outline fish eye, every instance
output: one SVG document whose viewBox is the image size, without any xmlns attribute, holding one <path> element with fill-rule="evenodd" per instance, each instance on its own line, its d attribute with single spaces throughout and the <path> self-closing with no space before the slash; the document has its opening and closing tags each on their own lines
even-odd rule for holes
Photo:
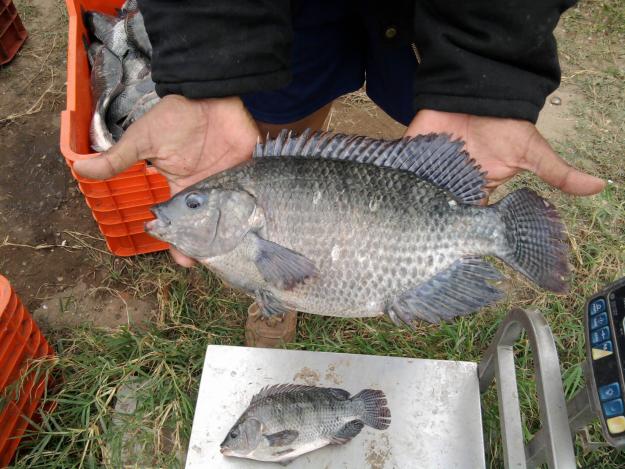
<svg viewBox="0 0 625 469">
<path fill-rule="evenodd" d="M 204 201 L 202 196 L 196 193 L 189 193 L 185 198 L 185 202 L 188 208 L 192 209 L 196 209 L 200 207 Z"/>
<path fill-rule="evenodd" d="M 235 430 L 234 430 L 229 434 L 230 438 L 235 439 L 239 436 L 239 432 Z"/>
</svg>

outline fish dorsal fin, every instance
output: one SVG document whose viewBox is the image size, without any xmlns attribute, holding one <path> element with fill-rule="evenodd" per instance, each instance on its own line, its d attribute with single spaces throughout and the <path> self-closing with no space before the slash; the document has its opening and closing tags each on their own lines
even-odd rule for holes
<svg viewBox="0 0 625 469">
<path fill-rule="evenodd" d="M 253 397 L 249 405 L 256 403 L 265 398 L 286 393 L 298 391 L 306 391 L 311 390 L 316 388 L 314 386 L 293 384 L 280 384 L 274 385 L 267 386 L 263 388 L 255 395 Z"/>
<path fill-rule="evenodd" d="M 345 390 L 337 388 L 329 388 L 306 385 L 294 384 L 279 384 L 277 385 L 273 385 L 267 386 L 262 389 L 252 398 L 250 405 L 256 403 L 262 399 L 269 397 L 292 392 L 303 391 L 309 391 L 314 390 L 330 392 L 337 400 L 348 400 L 351 394 Z"/>
<path fill-rule="evenodd" d="M 346 160 L 409 171 L 420 178 L 449 191 L 465 203 L 476 203 L 484 198 L 485 174 L 463 148 L 464 143 L 458 140 L 452 141 L 448 134 L 430 134 L 394 140 L 383 140 L 360 136 L 322 132 L 312 132 L 308 129 L 297 137 L 287 130 L 282 130 L 276 139 L 268 138 L 265 143 L 258 143 L 254 152 L 254 158 L 283 157 L 307 157 Z"/>
</svg>

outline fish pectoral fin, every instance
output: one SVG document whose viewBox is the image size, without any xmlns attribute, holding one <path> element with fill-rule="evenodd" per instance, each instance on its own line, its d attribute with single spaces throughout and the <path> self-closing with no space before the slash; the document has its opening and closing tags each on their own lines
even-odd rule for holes
<svg viewBox="0 0 625 469">
<path fill-rule="evenodd" d="M 412 327 L 417 319 L 433 323 L 451 319 L 458 316 L 467 314 L 496 301 L 502 297 L 502 292 L 487 282 L 501 280 L 502 277 L 498 270 L 481 258 L 469 257 L 457 261 L 444 271 L 440 272 L 430 279 L 396 298 L 387 308 L 386 312 L 394 323 L 398 325 L 405 324 Z"/>
<path fill-rule="evenodd" d="M 285 446 L 291 444 L 299 436 L 299 432 L 295 430 L 285 430 L 272 434 L 264 435 L 268 441 L 270 446 Z"/>
<path fill-rule="evenodd" d="M 289 290 L 308 279 L 317 276 L 318 272 L 317 268 L 311 260 L 300 254 L 285 247 L 264 239 L 254 234 L 250 233 L 246 236 L 253 236 L 255 244 L 254 260 L 255 264 L 265 281 L 273 286 L 283 290 Z"/>
<path fill-rule="evenodd" d="M 330 440 L 330 444 L 340 445 L 344 444 L 348 442 L 354 437 L 359 434 L 365 425 L 362 421 L 358 420 L 353 420 L 344 425 Z"/>
</svg>

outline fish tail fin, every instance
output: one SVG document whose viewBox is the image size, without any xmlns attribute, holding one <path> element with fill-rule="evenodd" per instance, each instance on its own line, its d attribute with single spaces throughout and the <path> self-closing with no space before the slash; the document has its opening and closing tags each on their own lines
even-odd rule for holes
<svg viewBox="0 0 625 469">
<path fill-rule="evenodd" d="M 503 252 L 496 253 L 500 258 L 541 287 L 556 292 L 565 292 L 567 288 L 567 276 L 569 271 L 567 258 L 568 252 L 567 246 L 564 242 L 565 238 L 564 227 L 556 210 L 553 206 L 534 192 L 528 189 L 521 189 L 510 194 L 495 205 L 505 226 L 505 240 Z"/>
<path fill-rule="evenodd" d="M 364 389 L 350 399 L 354 402 L 361 401 L 364 409 L 360 418 L 364 424 L 376 429 L 383 430 L 389 427 L 390 423 L 391 415 L 390 411 L 387 406 L 387 400 L 383 391 L 368 389 Z"/>
</svg>

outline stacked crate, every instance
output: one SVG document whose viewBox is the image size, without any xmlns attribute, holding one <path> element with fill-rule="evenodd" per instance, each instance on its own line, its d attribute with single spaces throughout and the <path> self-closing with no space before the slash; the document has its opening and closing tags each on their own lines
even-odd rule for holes
<svg viewBox="0 0 625 469">
<path fill-rule="evenodd" d="M 27 367 L 30 360 L 53 355 L 53 351 L 50 347 L 31 316 L 12 289 L 7 279 L 0 275 L 0 397 L 0 468 L 9 464 L 27 427 L 39 405 L 46 386 L 46 379 L 37 376 L 31 371 L 29 375 L 24 377 L 23 374 L 28 371 Z M 21 386 L 14 386 L 16 382 L 21 382 Z"/>
<path fill-rule="evenodd" d="M 0 0 L 0 65 L 6 64 L 12 60 L 27 38 L 28 34 L 22 23 L 12 0 Z"/>
</svg>

